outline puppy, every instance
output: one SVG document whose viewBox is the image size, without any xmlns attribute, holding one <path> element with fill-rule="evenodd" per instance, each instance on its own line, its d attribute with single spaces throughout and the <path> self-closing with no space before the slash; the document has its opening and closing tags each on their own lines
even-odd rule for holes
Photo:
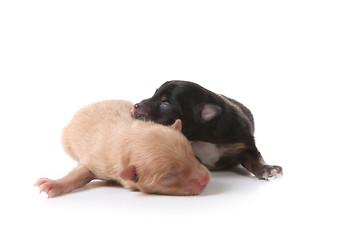
<svg viewBox="0 0 340 240">
<path fill-rule="evenodd" d="M 182 129 L 183 134 L 191 141 L 194 153 L 198 159 L 210 169 L 224 169 L 241 163 L 246 169 L 260 179 L 266 179 L 282 175 L 282 167 L 267 165 L 256 147 L 254 137 L 254 120 L 250 111 L 242 104 L 234 100 L 221 95 L 216 94 L 194 83 L 185 81 L 170 81 L 163 84 L 155 93 L 151 98 L 143 100 L 141 103 L 135 104 L 134 111 L 134 118 L 146 121 L 152 121 L 166 125 L 170 125 L 174 123 L 176 119 L 181 119 L 183 124 Z"/>
<path fill-rule="evenodd" d="M 134 105 L 130 102 L 119 100 L 110 100 L 91 104 L 79 110 L 74 116 L 69 125 L 65 127 L 62 137 L 62 144 L 65 151 L 79 164 L 69 174 L 58 180 L 50 180 L 46 178 L 39 179 L 35 185 L 40 187 L 40 190 L 45 192 L 51 197 L 66 193 L 83 186 L 94 179 L 111 180 L 117 181 L 127 188 L 133 190 L 139 190 L 145 193 L 154 193 L 174 195 L 195 195 L 200 193 L 204 190 L 210 179 L 209 171 L 194 157 L 190 143 L 181 132 L 181 120 L 175 121 L 173 125 L 169 127 L 154 123 L 135 120 L 130 113 Z"/>
</svg>

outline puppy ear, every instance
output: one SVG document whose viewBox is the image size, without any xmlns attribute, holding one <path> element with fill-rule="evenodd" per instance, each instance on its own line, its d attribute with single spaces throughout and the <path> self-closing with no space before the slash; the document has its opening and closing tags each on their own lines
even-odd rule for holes
<svg viewBox="0 0 340 240">
<path fill-rule="evenodd" d="M 119 176 L 123 179 L 126 180 L 130 180 L 134 182 L 138 182 L 139 178 L 138 173 L 137 175 L 136 167 L 132 165 L 129 166 L 122 171 Z"/>
<path fill-rule="evenodd" d="M 182 129 L 182 121 L 179 119 L 177 119 L 173 125 L 170 126 L 176 130 L 181 131 Z"/>
<path fill-rule="evenodd" d="M 207 122 L 211 120 L 217 116 L 221 114 L 222 110 L 218 105 L 212 104 L 201 104 L 203 105 L 198 105 L 196 109 L 196 117 L 199 122 Z"/>
</svg>

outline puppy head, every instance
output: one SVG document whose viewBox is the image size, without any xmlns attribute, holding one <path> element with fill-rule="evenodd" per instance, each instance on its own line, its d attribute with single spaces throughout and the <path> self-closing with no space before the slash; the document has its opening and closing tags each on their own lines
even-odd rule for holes
<svg viewBox="0 0 340 240">
<path fill-rule="evenodd" d="M 134 187 L 145 193 L 152 193 L 172 195 L 195 195 L 199 194 L 204 190 L 208 183 L 210 178 L 209 171 L 194 157 L 190 143 L 188 141 L 181 132 L 181 121 L 177 120 L 171 127 L 162 126 L 158 124 L 150 123 L 145 123 L 136 121 L 144 124 L 135 139 L 131 150 L 129 163 L 121 173 L 120 177 L 126 181 L 132 182 Z"/>
<path fill-rule="evenodd" d="M 213 93 L 195 83 L 184 81 L 170 81 L 163 84 L 155 93 L 151 98 L 143 100 L 142 102 L 135 104 L 133 114 L 136 119 L 147 121 L 153 121 L 165 125 L 170 125 L 177 119 L 182 119 L 184 126 L 188 123 L 196 122 L 197 123 L 205 123 L 215 118 L 221 114 L 221 107 L 216 104 L 217 100 L 216 94 Z"/>
</svg>

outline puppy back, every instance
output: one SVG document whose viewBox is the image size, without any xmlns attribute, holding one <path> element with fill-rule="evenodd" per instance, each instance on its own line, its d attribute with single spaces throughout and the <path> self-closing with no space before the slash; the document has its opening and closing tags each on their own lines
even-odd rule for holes
<svg viewBox="0 0 340 240">
<path fill-rule="evenodd" d="M 93 103 L 86 106 L 77 111 L 68 125 L 63 129 L 62 138 L 62 145 L 65 152 L 71 156 L 74 160 L 78 161 L 83 158 L 91 152 L 95 151 L 96 146 L 100 146 L 108 135 L 111 135 L 118 131 L 123 126 L 121 125 L 131 124 L 133 120 L 131 114 L 131 110 L 133 107 L 133 103 L 123 100 L 106 100 L 99 102 Z"/>
</svg>

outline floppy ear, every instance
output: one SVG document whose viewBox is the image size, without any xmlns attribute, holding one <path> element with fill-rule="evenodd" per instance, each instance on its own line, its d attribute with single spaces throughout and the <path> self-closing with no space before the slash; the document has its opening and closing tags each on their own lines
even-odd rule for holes
<svg viewBox="0 0 340 240">
<path fill-rule="evenodd" d="M 181 131 L 182 129 L 182 121 L 179 119 L 177 119 L 174 124 L 173 124 L 170 126 L 176 130 Z"/>
<path fill-rule="evenodd" d="M 138 182 L 139 178 L 136 170 L 136 167 L 132 165 L 129 166 L 122 171 L 119 176 L 123 179 L 126 180 L 130 180 L 134 182 Z"/>
<path fill-rule="evenodd" d="M 194 117 L 200 122 L 207 122 L 211 120 L 217 116 L 221 114 L 222 110 L 218 105 L 212 104 L 201 104 L 203 105 L 198 105 L 195 112 L 196 116 Z"/>
</svg>

